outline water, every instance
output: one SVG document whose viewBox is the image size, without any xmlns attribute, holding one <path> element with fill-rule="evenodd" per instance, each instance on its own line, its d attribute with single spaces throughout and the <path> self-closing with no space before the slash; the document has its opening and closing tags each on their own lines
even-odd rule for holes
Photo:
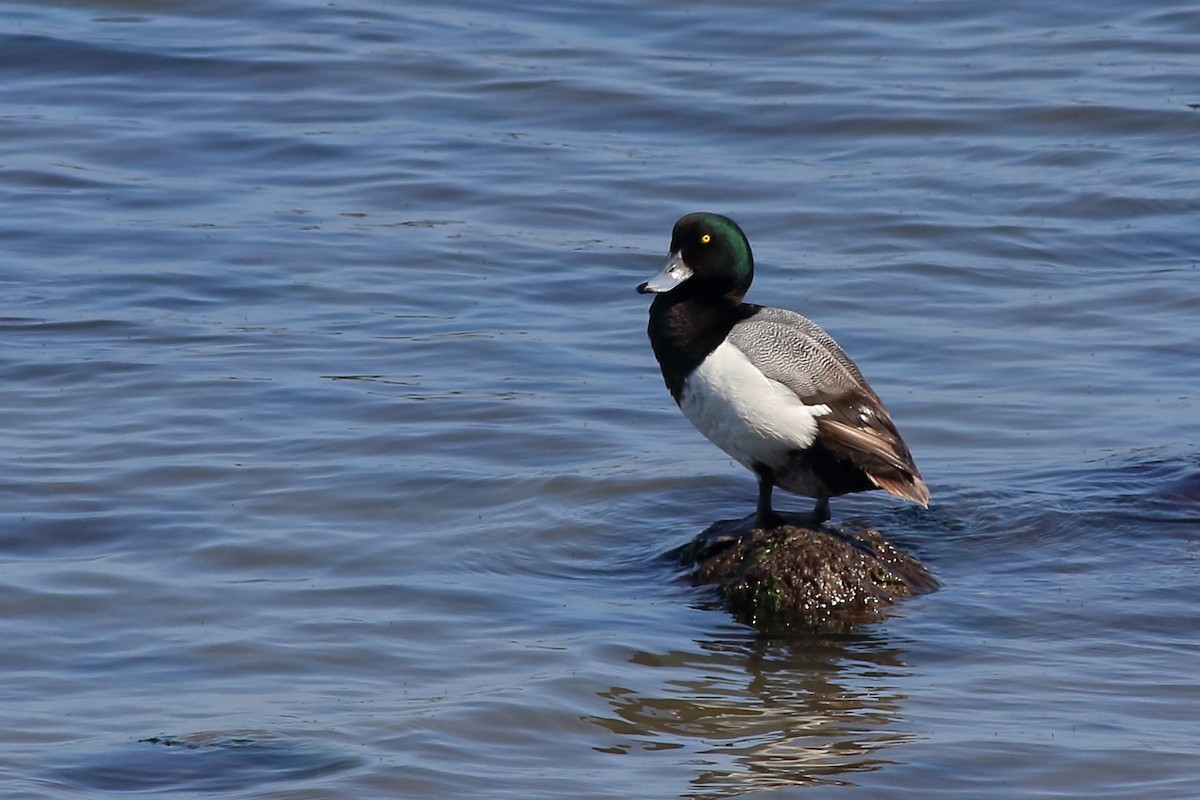
<svg viewBox="0 0 1200 800">
<path fill-rule="evenodd" d="M 317 798 L 974 797 L 1190 798 L 1200 795 L 1200 694 L 1195 681 L 1200 625 L 1200 357 L 1198 13 L 1188 5 L 896 3 L 434 4 L 86 1 L 0 5 L 0 419 L 0 796 L 70 798 L 146 792 L 172 797 Z M 689 428 L 666 394 L 643 334 L 647 301 L 632 289 L 659 267 L 675 217 L 700 208 L 730 213 L 750 234 L 760 270 L 750 299 L 799 309 L 839 337 L 887 401 L 934 492 L 928 513 L 880 496 L 835 499 L 834 519 L 866 518 L 933 567 L 944 588 L 851 635 L 766 639 L 736 624 L 659 557 L 716 519 L 750 513 L 754 480 Z"/>
</svg>

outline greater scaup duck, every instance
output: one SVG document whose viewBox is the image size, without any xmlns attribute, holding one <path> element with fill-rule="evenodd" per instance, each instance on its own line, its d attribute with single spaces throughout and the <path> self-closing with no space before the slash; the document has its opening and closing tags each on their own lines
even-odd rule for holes
<svg viewBox="0 0 1200 800">
<path fill-rule="evenodd" d="M 673 229 L 668 262 L 658 274 L 636 288 L 641 293 L 657 293 L 649 311 L 648 334 L 667 387 L 684 414 L 707 438 L 758 476 L 759 488 L 755 526 L 766 528 L 779 523 L 770 505 L 773 486 L 817 500 L 813 515 L 818 523 L 829 519 L 829 497 L 878 488 L 927 507 L 930 493 L 884 405 L 840 346 L 820 326 L 792 311 L 742 302 L 753 278 L 753 257 L 746 235 L 732 219 L 712 213 L 693 213 L 680 218 Z"/>
</svg>

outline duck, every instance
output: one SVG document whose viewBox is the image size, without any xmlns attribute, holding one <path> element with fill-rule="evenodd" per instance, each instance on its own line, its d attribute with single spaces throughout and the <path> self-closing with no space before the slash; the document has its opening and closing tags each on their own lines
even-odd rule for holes
<svg viewBox="0 0 1200 800">
<path fill-rule="evenodd" d="M 649 307 L 648 337 L 667 389 L 686 418 L 710 441 L 758 477 L 758 495 L 753 527 L 770 529 L 784 521 L 771 507 L 774 487 L 816 500 L 811 519 L 819 525 L 830 519 L 830 497 L 878 489 L 928 508 L 930 492 L 887 409 L 858 367 L 826 331 L 795 311 L 743 302 L 754 276 L 754 260 L 747 236 L 733 219 L 716 213 L 701 212 L 684 215 L 673 226 L 667 262 L 655 276 L 637 286 L 638 293 L 656 295 Z"/>
</svg>

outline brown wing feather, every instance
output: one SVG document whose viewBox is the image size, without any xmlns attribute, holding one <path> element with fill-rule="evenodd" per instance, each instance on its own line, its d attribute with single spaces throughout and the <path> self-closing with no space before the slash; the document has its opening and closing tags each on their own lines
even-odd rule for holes
<svg viewBox="0 0 1200 800">
<path fill-rule="evenodd" d="M 872 415 L 873 426 L 861 427 L 828 417 L 818 418 L 817 423 L 822 443 L 833 453 L 859 465 L 875 485 L 895 496 L 911 500 L 928 507 L 929 493 L 927 486 L 919 474 L 911 455 L 890 420 L 876 413 Z"/>
</svg>

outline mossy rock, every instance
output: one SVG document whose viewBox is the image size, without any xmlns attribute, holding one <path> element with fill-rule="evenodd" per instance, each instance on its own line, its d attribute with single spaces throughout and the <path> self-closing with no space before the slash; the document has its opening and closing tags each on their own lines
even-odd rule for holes
<svg viewBox="0 0 1200 800">
<path fill-rule="evenodd" d="M 683 565 L 691 567 L 695 584 L 714 584 L 728 611 L 741 621 L 768 633 L 789 630 L 839 631 L 882 618 L 887 608 L 899 599 L 936 591 L 939 582 L 917 559 L 890 544 L 878 530 L 854 524 L 833 527 L 784 524 L 769 529 L 747 528 L 747 524 L 727 521 L 714 524 L 688 544 L 671 553 Z"/>
</svg>

